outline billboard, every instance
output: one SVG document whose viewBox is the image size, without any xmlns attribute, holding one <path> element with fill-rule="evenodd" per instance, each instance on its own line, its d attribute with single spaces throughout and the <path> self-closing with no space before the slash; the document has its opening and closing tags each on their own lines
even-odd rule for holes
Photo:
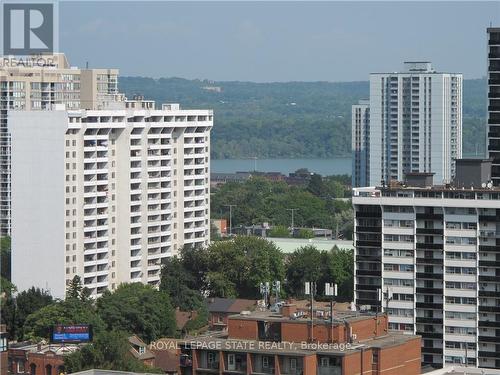
<svg viewBox="0 0 500 375">
<path fill-rule="evenodd" d="M 78 324 L 80 325 L 57 325 L 53 326 L 50 337 L 52 343 L 83 343 L 92 341 L 92 325 Z"/>
</svg>

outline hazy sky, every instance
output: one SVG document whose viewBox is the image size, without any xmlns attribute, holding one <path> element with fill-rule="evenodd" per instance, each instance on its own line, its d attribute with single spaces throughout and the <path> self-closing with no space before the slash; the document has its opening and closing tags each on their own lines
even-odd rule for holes
<svg viewBox="0 0 500 375">
<path fill-rule="evenodd" d="M 395 71 L 400 69 L 404 60 L 430 60 L 437 70 L 463 73 L 466 78 L 479 78 L 486 74 L 486 26 L 500 26 L 500 2 L 272 2 L 104 2 L 61 2 L 59 6 L 60 22 L 60 50 L 67 53 L 72 65 L 84 66 L 87 60 L 91 67 L 117 67 L 123 75 L 196 78 L 220 80 L 277 81 L 343 81 L 366 80 L 371 71 Z"/>
</svg>

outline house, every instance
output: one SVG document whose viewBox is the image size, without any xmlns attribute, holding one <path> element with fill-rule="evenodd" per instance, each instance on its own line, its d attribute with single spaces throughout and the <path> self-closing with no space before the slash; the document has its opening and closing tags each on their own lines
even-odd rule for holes
<svg viewBox="0 0 500 375">
<path fill-rule="evenodd" d="M 177 330 L 181 332 L 184 331 L 185 325 L 191 320 L 196 318 L 198 314 L 197 311 L 182 311 L 177 307 L 175 311 L 175 315 L 176 325 Z"/>
<path fill-rule="evenodd" d="M 152 367 L 155 365 L 155 355 L 139 337 L 135 335 L 128 337 L 128 340 L 131 346 L 128 352 L 135 358 L 141 361 L 144 365 Z"/>
<path fill-rule="evenodd" d="M 209 314 L 209 326 L 211 330 L 223 330 L 227 329 L 227 324 L 228 316 L 235 314 L 239 314 L 243 311 L 254 310 L 257 304 L 257 300 L 245 299 L 215 298 L 210 298 L 206 300 L 207 307 Z"/>
</svg>

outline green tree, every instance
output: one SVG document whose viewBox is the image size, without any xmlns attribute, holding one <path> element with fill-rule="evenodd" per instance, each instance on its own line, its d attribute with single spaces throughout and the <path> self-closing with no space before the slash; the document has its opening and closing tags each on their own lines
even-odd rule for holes
<svg viewBox="0 0 500 375">
<path fill-rule="evenodd" d="M 104 329 L 104 325 L 103 321 L 97 313 L 95 308 L 90 302 L 71 299 L 63 301 L 56 301 L 49 305 L 45 306 L 38 310 L 27 316 L 23 331 L 23 338 L 31 340 L 49 339 L 50 331 L 51 327 L 57 324 L 89 324 L 93 326 L 94 332 L 99 332 Z"/>
<path fill-rule="evenodd" d="M 66 293 L 66 299 L 74 299 L 84 301 L 86 301 L 90 299 L 90 291 L 87 287 L 83 287 L 81 279 L 78 275 L 75 275 L 71 281 L 69 283 Z"/>
<path fill-rule="evenodd" d="M 269 231 L 268 236 L 271 237 L 283 238 L 290 237 L 290 231 L 286 226 L 282 225 L 279 225 L 275 226 Z"/>
<path fill-rule="evenodd" d="M 318 174 L 315 173 L 311 175 L 307 189 L 310 193 L 320 198 L 325 196 L 325 187 L 324 185 L 322 176 Z"/>
<path fill-rule="evenodd" d="M 207 249 L 209 264 L 207 278 L 209 283 L 208 288 L 211 296 L 226 297 L 255 298 L 259 296 L 259 286 L 261 282 L 271 281 L 284 279 L 284 273 L 283 254 L 273 243 L 261 238 L 249 236 L 238 236 L 230 241 L 212 243 Z"/>
<path fill-rule="evenodd" d="M 113 292 L 106 291 L 97 301 L 97 309 L 98 313 L 103 319 L 108 330 L 121 330 L 131 332 L 136 334 L 148 342 L 162 337 L 174 335 L 176 330 L 174 311 L 172 307 L 167 293 L 162 292 L 155 290 L 152 286 L 139 283 L 132 283 L 130 284 L 122 284 Z"/>
<path fill-rule="evenodd" d="M 64 364 L 68 373 L 72 373 L 92 369 L 97 369 L 120 371 L 142 373 L 162 373 L 161 369 L 154 368 L 146 366 L 141 361 L 136 359 L 129 353 L 130 347 L 128 340 L 129 333 L 113 330 L 111 331 L 102 331 L 95 335 L 93 343 L 83 346 L 78 350 L 64 356 Z"/>
<path fill-rule="evenodd" d="M 190 311 L 199 308 L 202 303 L 202 297 L 199 291 L 190 288 L 194 283 L 194 279 L 190 272 L 184 268 L 184 264 L 181 258 L 171 257 L 166 259 L 162 269 L 161 276 L 160 291 L 164 292 L 168 295 L 173 306 L 178 307 L 183 311 Z"/>
<path fill-rule="evenodd" d="M 337 301 L 349 302 L 353 300 L 354 296 L 354 258 L 352 250 L 338 249 L 336 246 L 328 252 L 327 263 L 327 278 L 332 282 L 337 283 L 338 287 L 338 292 Z"/>
<path fill-rule="evenodd" d="M 286 288 L 289 294 L 296 297 L 304 297 L 304 282 L 317 282 L 319 283 L 323 275 L 324 259 L 321 252 L 315 246 L 303 246 L 294 251 L 288 258 L 286 266 L 286 277 L 287 281 Z"/>
<path fill-rule="evenodd" d="M 15 329 L 17 340 L 24 340 L 24 334 L 25 324 L 27 317 L 46 306 L 50 305 L 54 302 L 52 296 L 47 291 L 33 287 L 29 289 L 21 292 L 16 297 Z"/>
<path fill-rule="evenodd" d="M 314 234 L 312 230 L 310 229 L 304 228 L 300 228 L 295 236 L 295 237 L 300 238 L 308 239 L 310 238 L 314 238 Z"/>
<path fill-rule="evenodd" d="M 11 281 L 11 239 L 8 235 L 0 238 L 0 276 L 8 281 Z"/>
</svg>

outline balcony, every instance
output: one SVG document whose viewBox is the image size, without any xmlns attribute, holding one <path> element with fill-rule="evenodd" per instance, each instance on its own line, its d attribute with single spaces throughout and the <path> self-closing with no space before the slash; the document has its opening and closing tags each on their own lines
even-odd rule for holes
<svg viewBox="0 0 500 375">
<path fill-rule="evenodd" d="M 442 220 L 443 218 L 443 214 L 429 213 L 417 213 L 416 215 L 416 219 L 419 220 Z"/>
<path fill-rule="evenodd" d="M 435 309 L 442 310 L 443 308 L 443 303 L 436 303 L 420 302 L 416 302 L 416 308 L 419 309 Z"/>
<path fill-rule="evenodd" d="M 443 289 L 441 288 L 427 288 L 417 287 L 416 289 L 416 293 L 419 294 L 431 294 L 442 295 L 443 293 Z"/>
<path fill-rule="evenodd" d="M 381 276 L 381 270 L 356 270 L 356 276 Z"/>
<path fill-rule="evenodd" d="M 483 351 L 479 351 L 478 356 L 484 358 L 496 358 L 500 359 L 500 352 L 495 352 Z"/>
<path fill-rule="evenodd" d="M 495 321 L 497 320 L 491 321 L 481 321 L 481 319 L 478 323 L 478 325 L 480 328 L 483 327 L 490 327 L 500 329 L 500 321 Z"/>
<path fill-rule="evenodd" d="M 421 348 L 422 354 L 438 354 L 442 355 L 443 351 L 443 348 L 437 348 L 423 347 Z"/>
<path fill-rule="evenodd" d="M 478 342 L 485 342 L 498 343 L 498 337 L 494 336 L 479 336 L 478 338 Z"/>
<path fill-rule="evenodd" d="M 416 317 L 416 323 L 433 324 L 437 324 L 442 325 L 443 321 L 443 319 L 441 318 L 423 317 Z"/>
<path fill-rule="evenodd" d="M 417 279 L 429 279 L 442 280 L 443 278 L 443 274 L 433 273 L 419 272 L 418 271 L 416 275 Z"/>
<path fill-rule="evenodd" d="M 479 308 L 479 312 L 482 313 L 490 312 L 495 313 L 500 313 L 500 306 L 481 306 L 480 304 Z"/>
<path fill-rule="evenodd" d="M 381 242 L 380 240 L 376 241 L 371 240 L 373 241 L 358 240 L 357 242 L 356 240 L 356 246 L 359 247 L 381 247 Z"/>
<path fill-rule="evenodd" d="M 382 215 L 381 212 L 363 211 L 356 211 L 356 218 L 381 218 Z"/>
<path fill-rule="evenodd" d="M 416 258 L 416 263 L 419 264 L 435 264 L 442 265 L 443 263 L 443 258 Z"/>
<path fill-rule="evenodd" d="M 418 243 L 417 241 L 416 246 L 416 248 L 419 249 L 425 249 L 438 250 L 442 250 L 444 244 L 442 243 Z"/>
<path fill-rule="evenodd" d="M 423 339 L 431 338 L 442 339 L 443 337 L 443 333 L 441 332 L 433 332 L 417 331 L 416 335 L 421 335 Z"/>
<path fill-rule="evenodd" d="M 438 229 L 430 228 L 417 228 L 416 230 L 416 234 L 433 235 L 431 234 L 439 235 L 443 235 L 443 230 L 442 228 Z"/>
</svg>

